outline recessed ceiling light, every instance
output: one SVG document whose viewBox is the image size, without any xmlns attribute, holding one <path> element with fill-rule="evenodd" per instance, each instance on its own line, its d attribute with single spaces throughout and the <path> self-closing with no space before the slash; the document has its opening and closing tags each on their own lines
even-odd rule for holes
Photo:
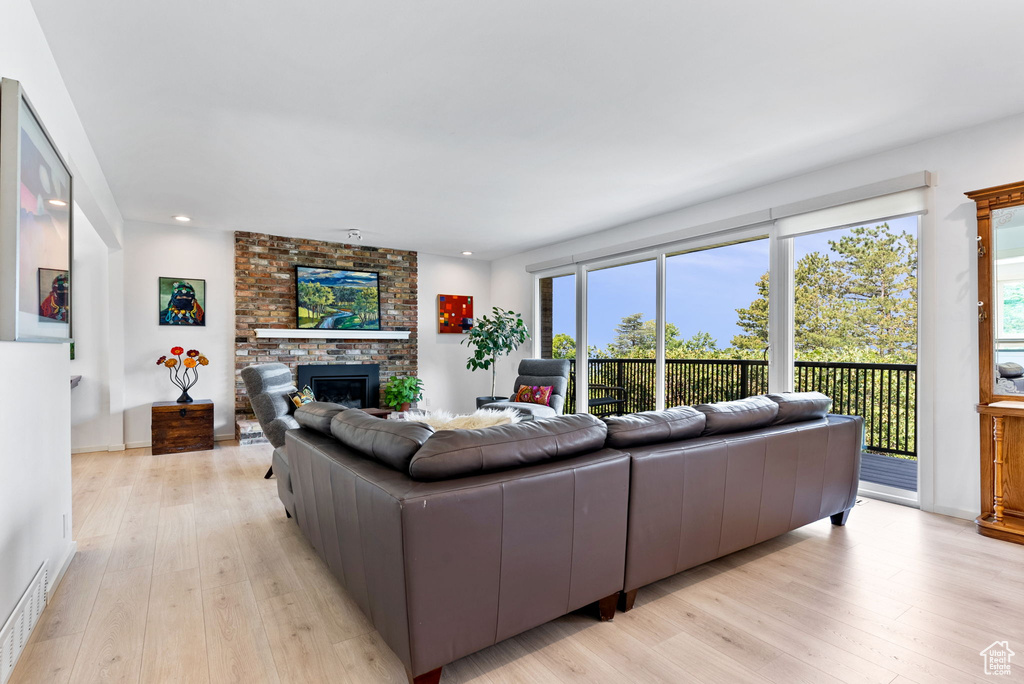
<svg viewBox="0 0 1024 684">
<path fill-rule="evenodd" d="M 63 207 L 67 207 L 67 202 L 59 199 L 51 199 L 47 202 L 54 206 Z"/>
<path fill-rule="evenodd" d="M 463 250 L 462 255 L 467 256 L 469 256 L 473 254 L 473 252 L 471 251 L 464 251 Z"/>
<path fill-rule="evenodd" d="M 190 217 L 183 215 L 174 215 L 173 219 L 180 222 L 189 222 L 192 220 Z"/>
</svg>

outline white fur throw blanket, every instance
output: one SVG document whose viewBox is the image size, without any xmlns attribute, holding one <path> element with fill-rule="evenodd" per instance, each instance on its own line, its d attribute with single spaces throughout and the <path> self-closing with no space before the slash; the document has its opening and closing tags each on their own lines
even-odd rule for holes
<svg viewBox="0 0 1024 684">
<path fill-rule="evenodd" d="M 457 415 L 448 411 L 440 410 L 429 412 L 412 412 L 408 413 L 408 419 L 424 423 L 433 427 L 437 430 L 478 429 L 512 423 L 520 422 L 520 413 L 514 407 L 502 410 L 490 409 L 479 409 L 468 415 Z"/>
</svg>

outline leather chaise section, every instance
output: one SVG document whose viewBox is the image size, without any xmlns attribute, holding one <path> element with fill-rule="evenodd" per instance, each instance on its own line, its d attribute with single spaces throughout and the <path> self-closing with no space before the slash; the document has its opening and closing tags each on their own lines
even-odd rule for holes
<svg viewBox="0 0 1024 684">
<path fill-rule="evenodd" d="M 306 429 L 288 432 L 287 449 L 293 464 L 297 523 L 314 548 L 412 674 L 422 674 L 621 590 L 623 583 L 630 460 L 625 453 L 606 450 L 510 470 L 438 482 L 420 482 L 355 452 L 332 438 Z"/>
<path fill-rule="evenodd" d="M 855 502 L 859 476 L 862 418 L 830 415 L 823 419 L 764 428 L 746 433 L 707 436 L 692 440 L 632 448 L 627 556 L 624 589 L 629 591 L 850 508 Z"/>
</svg>

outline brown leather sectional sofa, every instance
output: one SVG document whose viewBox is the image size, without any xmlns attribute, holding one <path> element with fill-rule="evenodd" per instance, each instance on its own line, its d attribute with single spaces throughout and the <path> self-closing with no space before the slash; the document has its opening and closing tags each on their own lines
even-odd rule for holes
<svg viewBox="0 0 1024 684">
<path fill-rule="evenodd" d="M 840 525 L 854 502 L 858 482 L 862 419 L 826 414 L 831 402 L 824 395 L 792 394 L 600 419 L 581 414 L 471 431 L 439 431 L 417 422 L 386 421 L 330 404 L 309 404 L 295 412 L 301 428 L 287 432 L 285 445 L 274 452 L 274 466 L 282 502 L 316 550 L 404 664 L 414 683 L 438 681 L 443 665 L 586 605 L 596 603 L 602 619 L 611 619 L 617 602 L 628 610 L 639 587 L 830 515 Z"/>
</svg>

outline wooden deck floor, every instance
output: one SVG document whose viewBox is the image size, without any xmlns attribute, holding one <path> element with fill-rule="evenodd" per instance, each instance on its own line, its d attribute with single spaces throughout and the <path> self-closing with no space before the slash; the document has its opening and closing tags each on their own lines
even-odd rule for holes
<svg viewBox="0 0 1024 684">
<path fill-rule="evenodd" d="M 821 522 L 642 589 L 635 609 L 603 624 L 584 614 L 571 614 L 445 667 L 444 682 L 724 682 L 931 684 L 932 682 L 986 682 L 979 652 L 995 640 L 1006 640 L 1021 654 L 1024 642 L 1024 547 L 977 536 L 969 522 L 866 499 L 843 529 Z M 80 550 L 41 621 L 11 680 L 16 684 L 48 682 L 334 682 L 345 684 L 404 681 L 404 670 L 284 514 L 275 494 L 275 482 L 261 479 L 270 455 L 265 447 L 219 447 L 211 452 L 151 457 L 146 450 L 74 456 L 74 534 Z M 1015 676 L 1002 681 L 1024 681 L 1024 656 Z"/>
<path fill-rule="evenodd" d="M 862 455 L 860 480 L 867 481 L 913 492 L 917 492 L 918 484 L 918 464 L 916 460 L 900 459 L 880 454 L 864 453 Z"/>
</svg>

